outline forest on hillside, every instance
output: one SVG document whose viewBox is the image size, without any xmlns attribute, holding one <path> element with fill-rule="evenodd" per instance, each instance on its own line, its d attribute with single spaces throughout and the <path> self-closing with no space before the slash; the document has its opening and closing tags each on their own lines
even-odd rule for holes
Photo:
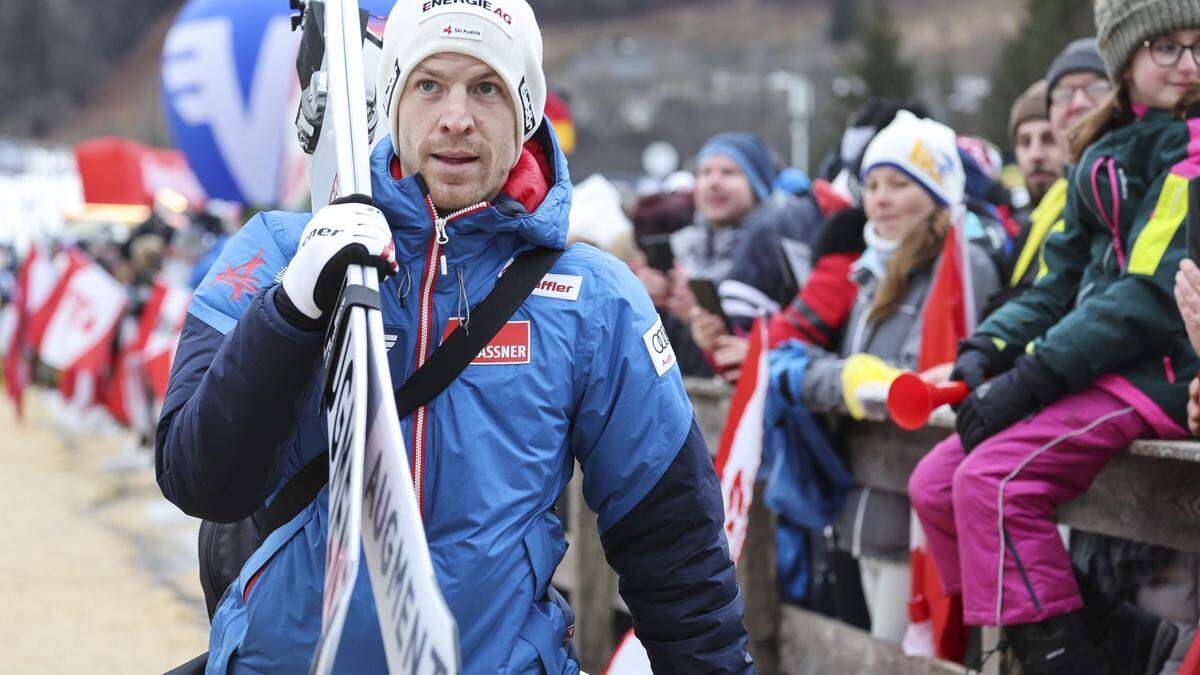
<svg viewBox="0 0 1200 675">
<path fill-rule="evenodd" d="M 735 120 L 755 127 L 783 148 L 787 142 L 787 112 L 780 94 L 764 89 L 768 73 L 780 70 L 805 74 L 820 92 L 811 141 L 814 161 L 833 141 L 849 111 L 870 95 L 922 99 L 938 116 L 965 133 L 981 133 L 1003 144 L 1006 139 L 1008 103 L 1043 72 L 1053 55 L 1070 39 L 1093 32 L 1090 5 L 1079 0 L 1023 0 L 1025 10 L 1016 31 L 1001 36 L 972 33 L 966 43 L 992 40 L 988 61 L 963 69 L 945 39 L 920 35 L 924 25 L 910 16 L 942 0 L 589 0 L 530 0 L 543 26 L 572 31 L 574 47 L 552 73 L 566 94 L 572 94 L 584 145 L 608 147 L 634 165 L 644 143 L 663 136 L 689 148 L 697 139 L 671 136 L 684 126 L 701 135 Z M 70 136 L 80 112 L 90 110 L 105 96 L 138 95 L 157 108 L 157 95 L 131 91 L 114 76 L 123 59 L 163 31 L 164 23 L 187 2 L 276 2 L 286 7 L 287 0 L 0 0 L 0 136 L 42 139 Z M 663 35 L 659 10 L 672 7 L 674 17 L 787 16 L 821 16 L 818 26 L 809 21 L 768 39 L 713 35 L 710 21 L 687 21 Z M 165 131 L 139 118 L 122 132 L 161 145 Z M 722 102 L 721 82 L 741 85 L 734 107 Z M 643 45 L 634 55 L 611 53 L 618 39 Z M 141 73 L 158 70 L 149 51 L 136 61 Z M 631 82 L 648 94 L 633 102 L 624 93 Z M 121 114 L 104 108 L 88 129 L 106 129 L 103 115 Z M 595 166 L 607 166 L 613 158 L 597 156 Z M 852 85 L 837 91 L 835 80 Z"/>
<path fill-rule="evenodd" d="M 77 0 L 0 0 L 0 102 L 0 134 L 34 137 L 45 136 L 70 117 L 71 112 L 88 104 L 120 58 L 137 45 L 148 27 L 185 4 L 185 0 L 104 0 L 100 3 Z M 544 22 L 584 20 L 645 11 L 668 6 L 709 2 L 714 0 L 530 0 Z M 818 0 L 737 0 L 743 2 L 805 2 Z M 284 6 L 288 0 L 244 0 L 258 2 L 277 2 Z M 855 0 L 838 0 L 842 4 L 851 6 Z"/>
<path fill-rule="evenodd" d="M 82 2 L 78 0 L 0 0 L 0 101 L 4 102 L 0 114 L 0 132 L 29 136 L 42 136 L 69 117 L 72 111 L 86 104 L 109 73 L 114 63 L 138 43 L 144 31 L 165 13 L 173 11 L 182 4 L 181 0 L 104 0 L 100 2 Z"/>
</svg>

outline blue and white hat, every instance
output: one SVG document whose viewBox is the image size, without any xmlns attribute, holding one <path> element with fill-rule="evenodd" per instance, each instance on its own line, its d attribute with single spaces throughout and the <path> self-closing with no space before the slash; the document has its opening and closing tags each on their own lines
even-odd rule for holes
<svg viewBox="0 0 1200 675">
<path fill-rule="evenodd" d="M 864 181 L 871 170 L 877 167 L 886 166 L 902 171 L 927 190 L 940 206 L 954 206 L 964 202 L 965 172 L 958 151 L 955 132 L 947 126 L 930 119 L 920 118 L 903 109 L 896 114 L 894 121 L 878 133 L 868 146 L 863 157 L 861 177 Z"/>
</svg>

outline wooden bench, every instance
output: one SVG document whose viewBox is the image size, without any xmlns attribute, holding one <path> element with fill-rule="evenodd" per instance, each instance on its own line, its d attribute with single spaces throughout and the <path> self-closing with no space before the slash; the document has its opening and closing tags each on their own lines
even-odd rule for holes
<svg viewBox="0 0 1200 675">
<path fill-rule="evenodd" d="M 865 672 L 923 675 L 931 673 L 964 673 L 963 667 L 931 659 L 905 657 L 896 646 L 880 644 L 863 631 L 801 609 L 779 603 L 775 582 L 774 523 L 756 495 L 748 536 L 738 573 L 746 604 L 746 621 L 759 673 L 792 675 Z M 1200 553 L 1200 441 L 1139 441 L 1109 463 L 1086 494 L 1059 510 L 1060 521 L 1075 528 Z M 614 647 L 611 629 L 614 611 L 625 611 L 596 535 L 595 518 L 582 503 L 577 480 L 568 495 L 570 550 L 553 583 L 570 595 L 577 614 L 576 642 L 585 671 L 601 672 Z M 954 420 L 949 408 L 936 412 L 925 429 L 908 433 L 882 419 L 883 401 L 870 400 L 866 408 L 874 413 L 873 420 L 849 424 L 844 442 L 851 471 L 863 485 L 900 494 L 906 493 L 908 477 L 921 457 L 952 431 Z M 685 381 L 701 427 L 712 451 L 716 452 L 732 389 L 723 383 L 706 380 Z M 989 630 L 984 637 L 985 645 L 995 642 L 995 633 Z M 985 672 L 997 672 L 998 660 L 994 658 Z"/>
</svg>

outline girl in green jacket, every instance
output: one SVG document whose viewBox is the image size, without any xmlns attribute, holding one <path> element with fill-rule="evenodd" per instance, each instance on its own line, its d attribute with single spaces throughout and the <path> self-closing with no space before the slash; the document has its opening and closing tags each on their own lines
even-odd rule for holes
<svg viewBox="0 0 1200 675">
<path fill-rule="evenodd" d="M 1137 438 L 1183 438 L 1190 376 L 1200 368 L 1173 300 L 1174 274 L 1186 252 L 1187 183 L 1200 173 L 1200 114 L 1191 114 L 1200 90 L 1200 0 L 1095 0 L 1099 45 L 1116 92 L 1076 128 L 1077 165 L 1072 169 L 1064 219 L 1047 238 L 1035 286 L 994 313 L 959 350 L 954 375 L 974 390 L 958 412 L 958 433 L 937 446 L 916 468 L 909 485 L 910 497 L 924 527 L 930 550 L 948 592 L 962 594 L 966 624 L 1003 626 L 1027 673 L 1157 672 L 1175 640 L 1174 628 L 1164 621 L 1092 642 L 1079 588 L 1053 518 L 1054 508 L 1084 493 L 1107 461 Z"/>
</svg>

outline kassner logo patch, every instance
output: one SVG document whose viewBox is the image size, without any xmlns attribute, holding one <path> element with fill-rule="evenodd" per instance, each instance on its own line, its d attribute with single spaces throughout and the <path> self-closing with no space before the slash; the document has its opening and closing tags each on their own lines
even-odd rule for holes
<svg viewBox="0 0 1200 675">
<path fill-rule="evenodd" d="M 421 11 L 419 22 L 423 23 L 432 18 L 449 13 L 469 14 L 486 18 L 503 30 L 509 38 L 513 38 L 513 17 L 505 8 L 504 3 L 491 0 L 427 0 L 421 4 Z"/>
<path fill-rule="evenodd" d="M 658 376 L 662 376 L 676 364 L 676 357 L 660 317 L 658 318 L 653 327 L 643 335 L 643 340 Z"/>
<path fill-rule="evenodd" d="M 583 277 L 575 275 L 547 274 L 533 291 L 532 295 L 572 301 L 577 301 Z"/>
<path fill-rule="evenodd" d="M 530 321 L 509 321 L 472 361 L 470 365 L 519 365 L 531 363 Z M 461 324 L 461 318 L 451 318 L 448 322 L 443 337 L 443 341 Z"/>
</svg>

